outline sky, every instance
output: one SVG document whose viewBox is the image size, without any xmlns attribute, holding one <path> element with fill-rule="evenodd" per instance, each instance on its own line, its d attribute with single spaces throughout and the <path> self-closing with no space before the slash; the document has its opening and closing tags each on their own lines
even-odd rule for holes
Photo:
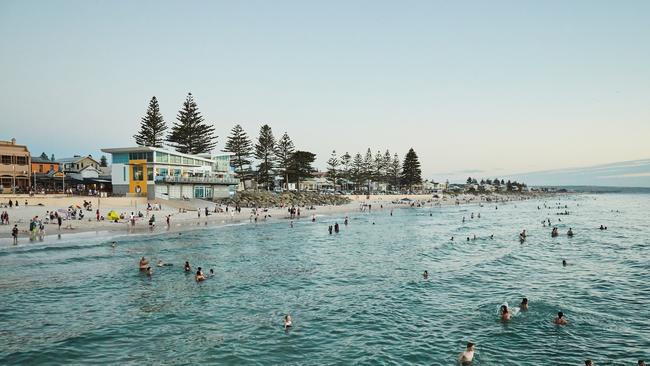
<svg viewBox="0 0 650 366">
<path fill-rule="evenodd" d="M 268 122 L 277 137 L 287 131 L 298 148 L 317 153 L 317 167 L 323 169 L 332 150 L 364 153 L 369 148 L 404 155 L 412 146 L 420 157 L 424 179 L 453 180 L 468 176 L 491 177 L 538 170 L 561 169 L 650 158 L 650 1 L 253 1 L 2 1 L 0 8 L 0 140 L 14 137 L 38 156 L 42 151 L 59 157 L 100 153 L 100 148 L 134 146 L 133 138 L 152 95 L 158 98 L 165 121 L 171 126 L 188 92 L 192 92 L 206 121 L 215 125 L 220 151 L 231 128 L 239 122 L 251 136 L 257 136 L 261 125 Z"/>
</svg>

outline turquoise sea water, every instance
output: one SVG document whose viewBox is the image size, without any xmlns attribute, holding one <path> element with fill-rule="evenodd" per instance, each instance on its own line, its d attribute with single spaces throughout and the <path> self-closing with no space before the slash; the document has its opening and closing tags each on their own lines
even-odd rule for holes
<svg viewBox="0 0 650 366">
<path fill-rule="evenodd" d="M 394 216 L 375 207 L 372 213 L 351 212 L 350 226 L 343 226 L 343 215 L 299 220 L 292 229 L 286 220 L 226 227 L 209 227 L 189 232 L 117 237 L 118 247 L 111 249 L 109 238 L 76 239 L 47 245 L 33 244 L 0 248 L 0 364 L 180 364 L 453 365 L 468 339 L 478 344 L 474 365 L 582 365 L 587 357 L 599 365 L 635 365 L 638 358 L 650 359 L 650 195 L 574 195 L 560 199 L 572 214 L 557 217 L 553 199 L 493 205 L 394 210 Z M 498 321 L 497 308 L 505 302 L 516 307 L 524 296 L 530 300 L 530 311 L 517 314 L 507 325 Z M 214 268 L 216 276 L 200 284 L 181 270 L 185 260 L 204 269 Z M 156 268 L 152 279 L 138 272 L 137 266 L 140 257 L 173 263 L 174 267 Z M 553 238 L 540 222 L 549 217 L 563 235 L 570 226 L 577 235 Z M 570 325 L 560 328 L 551 322 L 558 310 L 565 313 Z M 282 316 L 291 312 L 295 327 L 286 333 L 282 327 Z M 327 226 L 337 221 L 342 225 L 338 235 L 328 235 Z M 517 235 L 524 228 L 531 236 L 521 245 Z M 554 209 L 536 209 L 545 202 Z M 605 232 L 597 229 L 600 223 L 609 227 Z M 429 270 L 428 281 L 420 273 Z M 475 233 L 477 240 L 464 240 Z M 471 212 L 482 216 L 470 219 Z"/>
</svg>

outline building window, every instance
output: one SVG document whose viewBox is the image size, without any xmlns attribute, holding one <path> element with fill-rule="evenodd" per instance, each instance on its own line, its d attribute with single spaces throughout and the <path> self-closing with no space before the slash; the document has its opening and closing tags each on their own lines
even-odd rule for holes
<svg viewBox="0 0 650 366">
<path fill-rule="evenodd" d="M 149 181 L 153 181 L 154 179 L 153 167 L 148 167 L 147 170 L 147 180 Z"/>
<path fill-rule="evenodd" d="M 139 165 L 135 165 L 134 167 L 133 165 L 133 180 L 136 181 L 143 181 L 144 179 L 144 171 L 143 166 Z"/>
<path fill-rule="evenodd" d="M 194 189 L 194 197 L 197 198 L 204 198 L 204 187 L 202 186 L 195 186 Z"/>
<path fill-rule="evenodd" d="M 127 169 L 125 165 L 123 168 L 123 181 L 127 181 Z"/>
<path fill-rule="evenodd" d="M 38 168 L 39 173 L 43 173 L 43 166 L 44 165 L 40 164 L 39 163 Z"/>
<path fill-rule="evenodd" d="M 166 168 L 160 168 L 160 175 L 163 176 L 167 176 L 168 174 L 168 169 Z"/>
<path fill-rule="evenodd" d="M 169 162 L 169 154 L 160 152 L 156 152 L 156 158 L 157 162 L 160 162 L 165 163 Z"/>
<path fill-rule="evenodd" d="M 8 165 L 12 164 L 12 156 L 8 155 L 2 155 L 1 160 L 2 158 L 2 164 L 6 164 Z"/>
<path fill-rule="evenodd" d="M 174 169 L 174 176 L 181 176 L 181 169 Z"/>
<path fill-rule="evenodd" d="M 27 165 L 27 158 L 24 156 L 17 156 L 16 159 L 16 164 L 19 165 Z"/>
</svg>

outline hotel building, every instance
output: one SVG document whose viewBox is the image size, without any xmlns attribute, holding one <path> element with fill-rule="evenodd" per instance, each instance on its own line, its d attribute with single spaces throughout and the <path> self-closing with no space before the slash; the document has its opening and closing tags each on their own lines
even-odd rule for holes
<svg viewBox="0 0 650 366">
<path fill-rule="evenodd" d="M 111 155 L 111 178 L 113 194 L 120 194 L 138 196 L 145 196 L 149 199 L 189 199 L 194 198 L 207 199 L 228 197 L 235 192 L 239 182 L 234 176 L 230 163 L 230 154 L 214 155 L 205 154 L 199 155 L 189 155 L 161 148 L 140 146 L 121 148 L 107 148 L 100 150 Z"/>
<path fill-rule="evenodd" d="M 9 141 L 0 141 L 0 193 L 8 193 L 19 192 L 25 193 L 30 190 L 31 160 L 30 152 L 26 146 L 16 144 L 16 139 Z"/>
</svg>

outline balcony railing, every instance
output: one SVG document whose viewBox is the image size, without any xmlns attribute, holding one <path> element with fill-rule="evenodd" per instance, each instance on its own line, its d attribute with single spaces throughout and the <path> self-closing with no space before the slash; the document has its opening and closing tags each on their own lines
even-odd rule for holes
<svg viewBox="0 0 650 366">
<path fill-rule="evenodd" d="M 207 177 L 190 177 L 168 176 L 156 176 L 155 180 L 156 182 L 173 183 L 198 184 L 211 184 L 234 185 L 239 185 L 239 180 L 235 178 Z"/>
</svg>

